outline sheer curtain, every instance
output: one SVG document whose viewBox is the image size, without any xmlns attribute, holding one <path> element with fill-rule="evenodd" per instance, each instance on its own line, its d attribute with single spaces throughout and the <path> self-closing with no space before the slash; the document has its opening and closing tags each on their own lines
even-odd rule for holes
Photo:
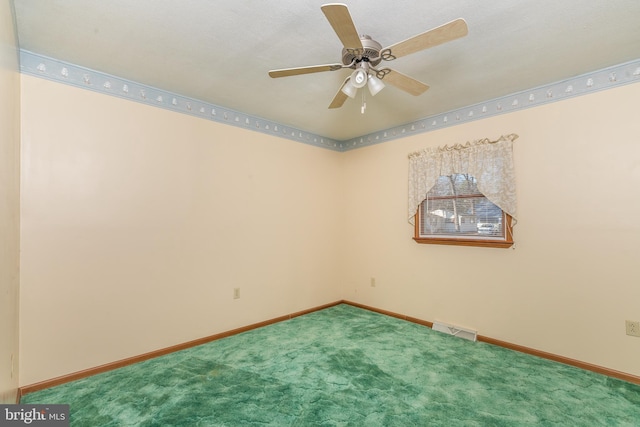
<svg viewBox="0 0 640 427">
<path fill-rule="evenodd" d="M 473 175 L 476 179 L 478 188 L 485 197 L 515 219 L 516 215 L 516 200 L 515 177 L 513 162 L 513 143 L 519 136 L 515 134 L 501 136 L 496 142 L 485 139 L 449 146 L 426 149 L 409 154 L 409 176 L 408 219 L 410 223 L 414 225 L 414 218 L 419 206 L 426 198 L 427 193 L 434 185 L 439 177 L 451 175 L 456 173 Z"/>
</svg>

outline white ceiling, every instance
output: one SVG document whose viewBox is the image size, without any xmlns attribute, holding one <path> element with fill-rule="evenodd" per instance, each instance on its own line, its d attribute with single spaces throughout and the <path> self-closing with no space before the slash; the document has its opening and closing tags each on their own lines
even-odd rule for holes
<svg viewBox="0 0 640 427">
<path fill-rule="evenodd" d="M 340 62 L 342 45 L 320 8 L 322 0 L 132 0 L 14 0 L 20 48 L 286 125 L 337 140 L 345 140 L 514 93 L 640 58 L 640 0 L 496 0 L 488 1 L 466 0 L 351 0 L 347 3 L 358 32 L 370 35 L 385 47 L 460 17 L 465 19 L 470 30 L 466 37 L 389 62 L 385 65 L 428 84 L 431 89 L 416 98 L 389 85 L 374 98 L 368 97 L 365 115 L 360 112 L 360 97 L 348 99 L 340 110 L 327 108 L 350 69 L 275 79 L 268 77 L 268 70 Z"/>
</svg>

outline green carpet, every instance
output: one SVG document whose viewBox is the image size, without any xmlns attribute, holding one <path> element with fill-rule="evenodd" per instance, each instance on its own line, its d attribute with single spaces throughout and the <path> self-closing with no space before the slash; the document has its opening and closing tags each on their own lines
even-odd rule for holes
<svg viewBox="0 0 640 427">
<path fill-rule="evenodd" d="M 346 305 L 338 306 L 98 375 L 26 395 L 21 403 L 70 403 L 71 426 L 459 426 L 640 426 L 640 386 L 483 343 L 475 343 L 433 331 L 429 328 Z"/>
</svg>

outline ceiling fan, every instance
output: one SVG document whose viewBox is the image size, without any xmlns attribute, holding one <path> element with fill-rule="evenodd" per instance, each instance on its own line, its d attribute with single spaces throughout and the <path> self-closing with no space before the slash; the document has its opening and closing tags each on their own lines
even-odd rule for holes
<svg viewBox="0 0 640 427">
<path fill-rule="evenodd" d="M 422 95 L 430 86 L 390 68 L 376 68 L 383 61 L 390 61 L 467 35 L 468 31 L 466 23 L 463 19 L 457 19 L 438 27 L 412 37 L 383 49 L 382 45 L 367 35 L 359 35 L 353 22 L 347 6 L 343 4 L 331 3 L 320 7 L 343 45 L 342 54 L 342 63 L 329 64 L 273 70 L 269 71 L 269 76 L 275 78 L 329 71 L 335 71 L 347 68 L 355 70 L 344 81 L 329 106 L 330 109 L 341 107 L 348 97 L 354 98 L 359 88 L 367 86 L 373 97 L 386 86 L 383 81 L 414 96 Z M 365 105 L 363 101 L 362 112 L 364 112 Z"/>
</svg>

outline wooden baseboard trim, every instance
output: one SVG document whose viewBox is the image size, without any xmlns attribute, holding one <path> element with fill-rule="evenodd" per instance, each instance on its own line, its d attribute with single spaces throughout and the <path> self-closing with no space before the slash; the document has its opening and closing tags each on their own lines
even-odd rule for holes
<svg viewBox="0 0 640 427">
<path fill-rule="evenodd" d="M 342 301 L 335 302 L 289 314 L 220 333 L 187 342 L 135 356 L 76 372 L 18 388 L 18 403 L 22 397 L 27 394 L 73 381 L 151 359 L 178 351 L 186 349 L 245 332 L 284 321 L 341 304 Z"/>
<path fill-rule="evenodd" d="M 482 342 L 506 348 L 515 351 L 539 357 L 601 374 L 636 384 L 640 384 L 640 376 L 637 376 L 581 361 L 519 345 L 499 340 L 486 336 L 478 335 L 477 339 Z M 433 323 L 431 322 L 384 310 L 345 300 L 343 303 L 372 311 L 426 326 L 433 328 Z"/>
<path fill-rule="evenodd" d="M 364 309 L 389 316 L 415 323 L 432 328 L 434 323 L 416 318 L 385 310 L 361 304 L 346 300 L 343 300 L 342 303 L 350 305 L 356 307 Z"/>
<path fill-rule="evenodd" d="M 611 369 L 570 358 L 558 355 L 511 343 L 480 335 L 476 338 L 480 341 L 512 350 L 550 360 L 579 368 L 585 370 L 594 372 L 636 384 L 640 384 L 640 377 L 630 374 Z"/>
<path fill-rule="evenodd" d="M 342 300 L 293 313 L 198 339 L 139 355 L 76 372 L 18 388 L 17 399 L 18 404 L 22 396 L 37 391 L 66 383 L 140 362 L 228 337 L 318 311 L 341 304 L 346 304 L 428 327 L 432 328 L 433 322 L 346 300 Z M 640 377 L 630 374 L 546 352 L 480 335 L 478 335 L 478 341 L 498 346 L 587 370 L 636 384 L 640 384 Z"/>
</svg>

